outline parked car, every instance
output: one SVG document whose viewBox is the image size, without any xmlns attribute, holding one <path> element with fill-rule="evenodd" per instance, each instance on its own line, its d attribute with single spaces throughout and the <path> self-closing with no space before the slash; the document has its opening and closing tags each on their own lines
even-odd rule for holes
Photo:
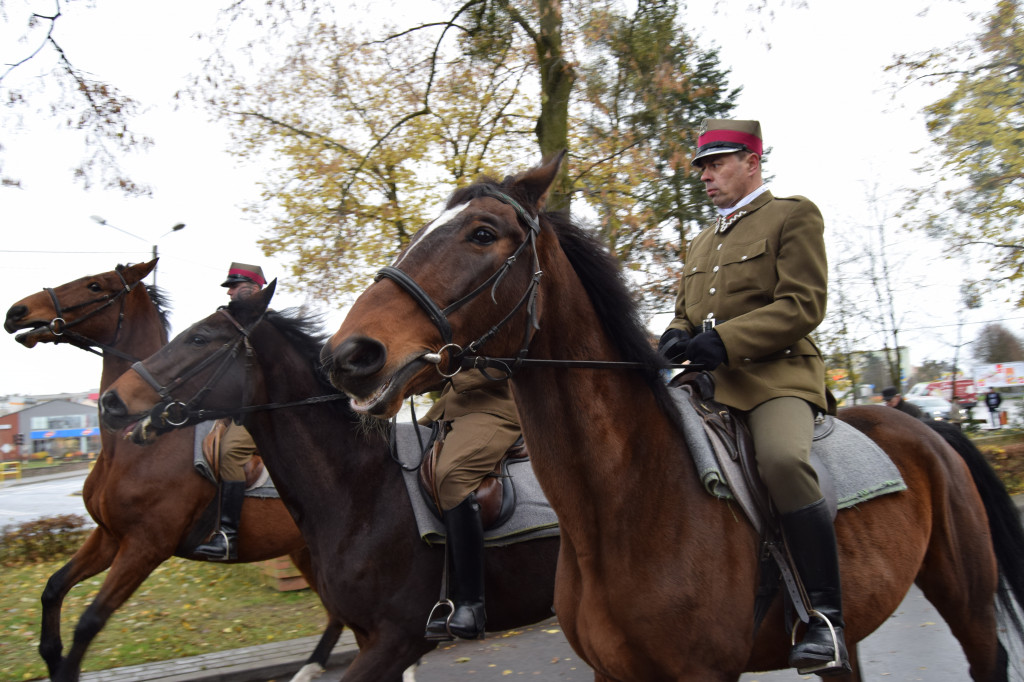
<svg viewBox="0 0 1024 682">
<path fill-rule="evenodd" d="M 943 398 L 935 396 L 926 396 L 916 395 L 903 398 L 909 403 L 916 405 L 923 412 L 926 417 L 936 420 L 948 420 L 951 408 L 951 403 Z"/>
</svg>

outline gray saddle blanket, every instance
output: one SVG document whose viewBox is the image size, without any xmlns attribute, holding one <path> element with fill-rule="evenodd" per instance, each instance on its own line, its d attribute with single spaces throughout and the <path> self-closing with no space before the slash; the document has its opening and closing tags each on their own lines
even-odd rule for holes
<svg viewBox="0 0 1024 682">
<path fill-rule="evenodd" d="M 832 484 L 838 509 L 848 508 L 882 495 L 907 490 L 906 485 L 898 469 L 884 451 L 864 434 L 834 417 L 828 416 L 816 425 L 812 453 L 812 462 L 823 465 Z M 684 435 L 705 489 L 716 498 L 734 499 L 718 463 L 703 425 L 688 396 L 680 389 L 671 387 L 670 391 L 677 406 Z"/>
<path fill-rule="evenodd" d="M 512 461 L 508 468 L 515 489 L 516 503 L 514 514 L 503 524 L 485 531 L 484 538 L 485 546 L 502 546 L 535 539 L 560 536 L 557 518 L 541 489 L 529 460 Z M 430 439 L 430 429 L 407 422 L 397 424 L 396 440 L 398 458 L 406 468 L 412 467 L 413 471 L 402 471 L 421 538 L 429 544 L 443 543 L 445 535 L 444 525 L 429 509 L 420 488 L 418 467 L 422 456 L 420 438 L 425 446 Z M 420 434 L 418 439 L 416 433 L 417 428 Z"/>
<path fill-rule="evenodd" d="M 202 422 L 196 425 L 195 430 L 193 464 L 196 470 L 205 478 L 216 485 L 219 484 L 209 463 L 203 454 L 202 447 L 203 441 L 210 432 L 216 422 L 211 420 Z M 276 498 L 280 497 L 265 465 L 263 471 L 257 481 L 245 491 L 245 497 Z"/>
</svg>

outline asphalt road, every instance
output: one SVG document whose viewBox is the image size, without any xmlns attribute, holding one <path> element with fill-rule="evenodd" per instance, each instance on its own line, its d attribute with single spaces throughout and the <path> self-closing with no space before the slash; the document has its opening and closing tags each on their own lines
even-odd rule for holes
<svg viewBox="0 0 1024 682">
<path fill-rule="evenodd" d="M 416 682 L 457 682 L 461 680 L 492 682 L 523 679 L 568 682 L 593 682 L 593 672 L 570 648 L 556 620 L 552 619 L 535 626 L 493 635 L 483 641 L 460 641 L 442 646 L 425 657 L 414 673 Z M 859 645 L 865 682 L 962 682 L 969 679 L 967 664 L 959 645 L 935 610 L 915 586 L 887 623 Z M 741 677 L 741 682 L 790 682 L 798 680 L 819 680 L 816 676 L 801 676 L 794 669 L 764 673 L 748 673 Z M 344 668 L 328 670 L 320 679 L 338 680 Z"/>
</svg>

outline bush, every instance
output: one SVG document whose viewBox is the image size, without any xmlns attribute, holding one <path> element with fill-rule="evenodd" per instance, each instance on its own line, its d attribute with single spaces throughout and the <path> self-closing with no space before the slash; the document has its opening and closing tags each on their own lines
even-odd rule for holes
<svg viewBox="0 0 1024 682">
<path fill-rule="evenodd" d="M 86 519 L 76 513 L 38 519 L 13 526 L 6 526 L 0 529 L 0 566 L 11 567 L 69 558 L 79 547 L 91 530 L 85 527 Z"/>
<path fill-rule="evenodd" d="M 1015 494 L 1024 493 L 1024 443 L 1017 442 L 999 446 L 981 446 L 980 449 L 990 464 L 996 472 L 1009 492 Z"/>
</svg>

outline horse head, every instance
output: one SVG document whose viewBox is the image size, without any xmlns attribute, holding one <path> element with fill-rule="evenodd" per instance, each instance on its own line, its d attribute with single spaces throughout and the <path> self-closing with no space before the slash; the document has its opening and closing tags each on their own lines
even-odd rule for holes
<svg viewBox="0 0 1024 682">
<path fill-rule="evenodd" d="M 105 427 L 122 432 L 123 436 L 139 444 L 148 443 L 167 431 L 202 420 L 199 410 L 230 410 L 245 406 L 259 386 L 251 375 L 252 351 L 248 336 L 263 318 L 276 288 L 275 279 L 266 288 L 246 299 L 233 301 L 187 329 L 149 358 L 136 363 L 104 392 L 100 399 L 100 418 Z"/>
<path fill-rule="evenodd" d="M 25 329 L 30 330 L 16 335 L 16 341 L 31 349 L 38 343 L 57 343 L 66 342 L 82 346 L 114 344 L 121 329 L 127 297 L 156 266 L 158 258 L 145 263 L 118 267 L 106 273 L 83 277 L 54 288 L 49 288 L 18 301 L 7 312 L 4 329 L 12 334 Z"/>
<path fill-rule="evenodd" d="M 538 241 L 556 238 L 542 227 L 545 198 L 562 162 L 564 152 L 543 165 L 498 182 L 483 180 L 453 192 L 440 216 L 419 230 L 390 266 L 381 270 L 373 284 L 356 300 L 341 326 L 324 347 L 322 359 L 332 383 L 349 395 L 355 412 L 382 418 L 396 414 L 404 397 L 440 387 L 445 377 L 458 370 L 463 356 L 483 349 L 492 355 L 517 353 L 531 335 L 538 305 Z"/>
</svg>

